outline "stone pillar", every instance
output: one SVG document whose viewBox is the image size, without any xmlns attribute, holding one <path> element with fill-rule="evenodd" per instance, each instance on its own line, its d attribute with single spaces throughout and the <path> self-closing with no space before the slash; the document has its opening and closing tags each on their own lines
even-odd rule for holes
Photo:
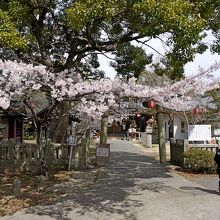
<svg viewBox="0 0 220 220">
<path fill-rule="evenodd" d="M 17 177 L 16 177 L 13 182 L 13 191 L 16 197 L 17 196 L 21 193 L 21 180 Z"/>
<path fill-rule="evenodd" d="M 103 114 L 101 122 L 101 127 L 100 140 L 100 144 L 104 144 L 107 143 L 107 137 L 108 121 L 108 114 L 107 112 Z"/>
<path fill-rule="evenodd" d="M 160 163 L 165 164 L 166 164 L 166 153 L 165 136 L 165 130 L 164 117 L 162 111 L 163 110 L 161 106 L 157 105 L 157 116 L 158 132 L 159 147 Z"/>
<path fill-rule="evenodd" d="M 152 134 L 153 128 L 151 127 L 147 127 L 146 130 L 146 140 L 145 144 L 146 142 L 146 147 L 151 148 L 152 148 Z"/>
<path fill-rule="evenodd" d="M 96 164 L 99 166 L 109 166 L 110 160 L 110 144 L 99 144 L 101 145 L 97 146 L 96 151 Z"/>
<path fill-rule="evenodd" d="M 74 147 L 74 170 L 78 170 L 80 167 L 80 162 L 81 152 L 81 148 L 80 147 L 76 147 L 75 149 Z"/>
<path fill-rule="evenodd" d="M 15 150 L 14 152 L 15 146 L 15 144 L 14 139 L 9 139 L 8 142 L 4 143 L 6 144 L 4 145 L 8 147 L 9 163 L 10 162 L 9 170 L 15 170 L 15 160 L 14 155 L 15 157 Z"/>
<path fill-rule="evenodd" d="M 38 185 L 38 191 L 43 191 L 44 187 L 45 187 L 45 183 L 46 179 L 43 175 L 38 176 L 36 177 Z"/>
<path fill-rule="evenodd" d="M 80 169 L 82 169 L 83 170 L 88 168 L 88 162 L 89 152 L 90 136 L 90 129 L 87 129 L 86 132 L 85 137 L 81 143 L 82 150 L 81 152 L 81 156 Z"/>
</svg>

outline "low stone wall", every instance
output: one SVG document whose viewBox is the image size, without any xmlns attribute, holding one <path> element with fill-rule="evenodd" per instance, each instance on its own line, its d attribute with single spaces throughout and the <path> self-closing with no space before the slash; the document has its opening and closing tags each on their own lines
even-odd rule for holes
<svg viewBox="0 0 220 220">
<path fill-rule="evenodd" d="M 174 139 L 170 139 L 170 162 L 175 165 L 182 166 L 184 166 L 184 158 L 183 153 L 184 153 L 187 148 L 188 150 L 188 141 L 186 140 L 177 140 L 175 141 Z"/>
<path fill-rule="evenodd" d="M 146 147 L 152 147 L 152 144 L 158 144 L 158 136 L 156 134 L 152 133 L 150 137 L 146 132 L 140 132 L 140 135 L 139 142 L 142 144 Z"/>
<path fill-rule="evenodd" d="M 208 150 L 214 152 L 215 152 L 218 147 L 218 145 L 216 144 L 189 144 L 188 140 L 178 140 L 170 139 L 170 160 L 171 164 L 177 165 L 183 167 L 184 167 L 184 155 L 183 155 L 186 150 L 191 148 L 195 148 L 203 150 Z"/>
</svg>

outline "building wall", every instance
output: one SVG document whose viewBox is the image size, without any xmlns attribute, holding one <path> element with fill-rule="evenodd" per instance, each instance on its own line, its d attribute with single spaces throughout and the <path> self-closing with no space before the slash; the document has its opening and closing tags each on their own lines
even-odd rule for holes
<svg viewBox="0 0 220 220">
<path fill-rule="evenodd" d="M 1 117 L 0 122 L 4 127 L 4 129 L 1 129 L 0 132 L 0 139 L 6 141 L 10 139 L 14 139 L 17 142 L 23 142 L 23 119 L 21 117 L 15 118 L 17 117 Z"/>
<path fill-rule="evenodd" d="M 173 122 L 174 130 L 174 140 L 178 139 L 183 140 L 188 138 L 187 125 L 185 118 L 183 116 L 175 115 L 174 116 Z"/>
</svg>

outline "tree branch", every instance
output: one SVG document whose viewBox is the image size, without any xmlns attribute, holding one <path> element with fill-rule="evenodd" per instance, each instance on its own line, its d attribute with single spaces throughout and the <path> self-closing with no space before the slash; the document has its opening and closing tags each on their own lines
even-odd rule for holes
<svg viewBox="0 0 220 220">
<path fill-rule="evenodd" d="M 38 119 L 36 113 L 33 109 L 31 105 L 29 104 L 31 103 L 28 103 L 27 99 L 24 99 L 23 103 L 24 103 L 31 112 L 34 120 L 34 124 L 37 129 Z"/>
<path fill-rule="evenodd" d="M 157 50 L 151 46 L 147 44 L 146 43 L 141 41 L 137 39 L 136 41 L 139 43 L 140 43 L 150 48 L 160 55 L 164 57 L 166 57 L 162 54 Z"/>
</svg>

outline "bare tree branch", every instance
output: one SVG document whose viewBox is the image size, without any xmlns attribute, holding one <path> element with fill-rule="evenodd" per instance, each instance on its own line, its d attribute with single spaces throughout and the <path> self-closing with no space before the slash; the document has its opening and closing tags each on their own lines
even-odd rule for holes
<svg viewBox="0 0 220 220">
<path fill-rule="evenodd" d="M 137 39 L 136 42 L 140 43 L 150 48 L 160 55 L 164 57 L 166 57 L 162 54 L 157 50 L 151 46 L 147 44 L 146 43 L 141 41 Z"/>
</svg>

